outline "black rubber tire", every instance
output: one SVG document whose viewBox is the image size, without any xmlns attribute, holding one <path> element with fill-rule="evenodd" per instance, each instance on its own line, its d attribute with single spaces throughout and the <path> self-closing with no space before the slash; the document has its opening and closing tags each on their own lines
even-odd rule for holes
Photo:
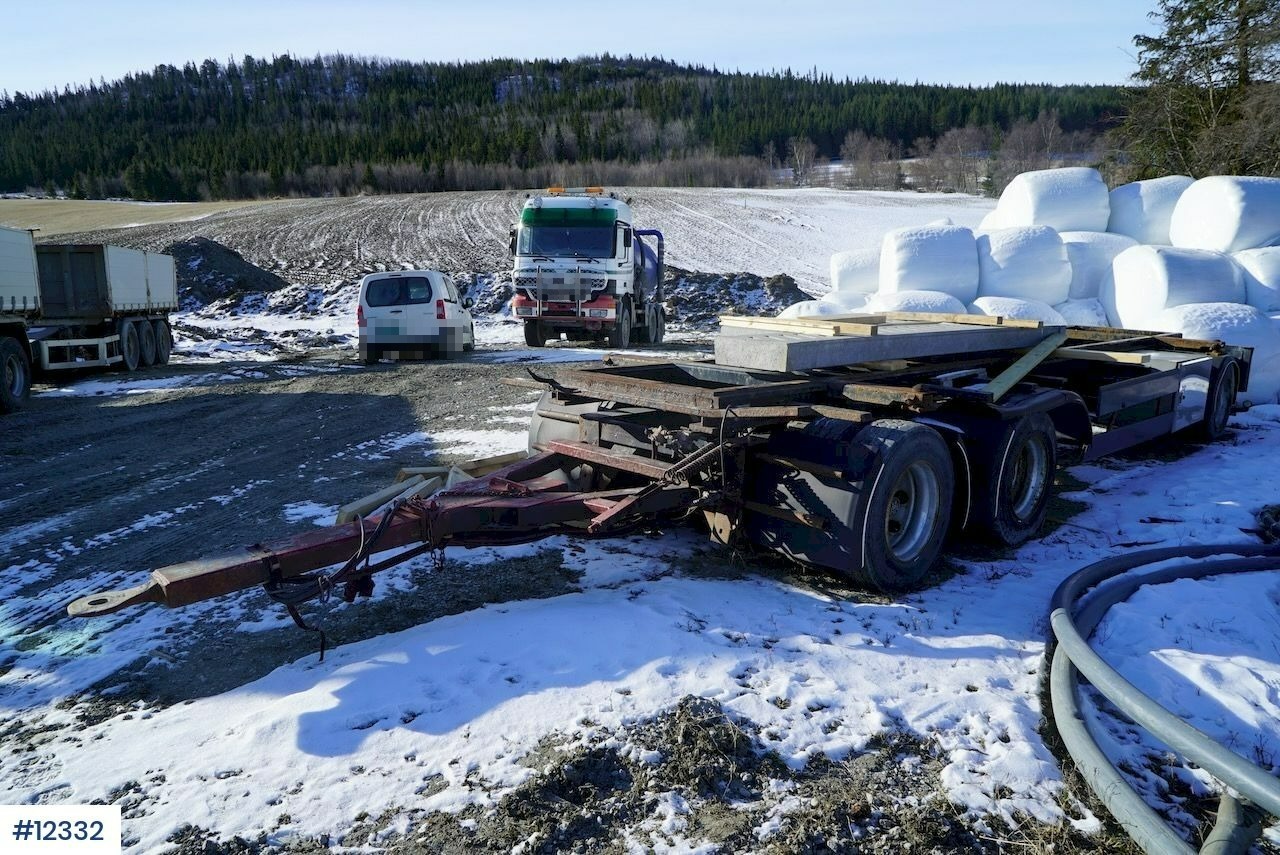
<svg viewBox="0 0 1280 855">
<path fill-rule="evenodd" d="M 545 346 L 546 336 L 544 331 L 540 322 L 536 321 L 524 321 L 524 335 L 526 346 L 538 348 Z"/>
<path fill-rule="evenodd" d="M 879 468 L 869 478 L 870 492 L 861 504 L 863 520 L 849 519 L 850 528 L 862 527 L 863 565 L 855 575 L 883 591 L 900 591 L 914 588 L 929 574 L 944 544 L 949 527 L 955 481 L 951 456 L 944 439 L 930 426 L 900 420 L 877 420 L 857 434 L 857 441 L 868 448 L 879 459 Z"/>
<path fill-rule="evenodd" d="M 155 365 L 165 365 L 169 363 L 172 351 L 172 335 L 168 324 L 163 318 L 152 321 L 153 334 L 155 341 Z"/>
<path fill-rule="evenodd" d="M 136 325 L 131 321 L 121 321 L 119 327 L 120 345 L 120 352 L 123 358 L 121 364 L 124 371 L 129 372 L 137 371 L 141 362 L 141 349 Z"/>
<path fill-rule="evenodd" d="M 655 323 L 650 332 L 649 343 L 654 344 L 661 344 L 665 337 L 665 311 L 663 306 L 657 305 L 655 311 Z"/>
<path fill-rule="evenodd" d="M 15 338 L 5 336 L 0 338 L 0 413 L 12 413 L 22 408 L 29 399 L 31 391 L 32 372 L 29 357 L 23 345 Z"/>
<path fill-rule="evenodd" d="M 609 332 L 608 343 L 611 348 L 624 349 L 630 346 L 632 329 L 632 314 L 630 298 L 625 297 L 617 303 L 617 316 L 614 326 Z"/>
<path fill-rule="evenodd" d="M 1203 440 L 1212 442 L 1222 438 L 1227 432 L 1229 420 L 1239 388 L 1240 369 L 1237 360 L 1231 357 L 1226 357 L 1215 368 L 1210 380 L 1204 418 L 1195 428 L 1196 435 Z"/>
<path fill-rule="evenodd" d="M 462 345 L 462 350 L 465 352 L 473 351 L 475 347 L 475 335 L 474 324 L 471 324 L 470 329 L 470 340 Z"/>
<path fill-rule="evenodd" d="M 140 364 L 144 367 L 150 367 L 156 363 L 157 353 L 157 347 L 153 328 L 149 320 L 141 319 L 135 323 L 138 333 L 140 352 Z"/>
<path fill-rule="evenodd" d="M 1043 411 L 1006 422 L 991 421 L 989 430 L 978 432 L 970 446 L 973 468 L 973 489 L 970 528 L 981 537 L 1009 546 L 1021 545 L 1036 535 L 1043 525 L 1052 496 L 1057 463 L 1056 431 L 1052 419 Z"/>
</svg>

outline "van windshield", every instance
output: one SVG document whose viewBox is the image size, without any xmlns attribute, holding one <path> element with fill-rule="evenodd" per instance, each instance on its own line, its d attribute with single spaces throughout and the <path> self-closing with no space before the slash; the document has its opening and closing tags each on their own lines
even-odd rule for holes
<svg viewBox="0 0 1280 855">
<path fill-rule="evenodd" d="M 613 242 L 615 230 L 613 226 L 560 226 L 538 225 L 534 226 L 524 226 L 520 229 L 517 250 L 517 255 L 542 256 L 557 258 L 611 258 L 614 253 Z"/>
<path fill-rule="evenodd" d="M 365 296 L 366 302 L 370 307 L 379 307 L 427 303 L 432 300 L 432 287 L 429 279 L 425 277 L 397 277 L 374 280 L 368 283 Z"/>
</svg>

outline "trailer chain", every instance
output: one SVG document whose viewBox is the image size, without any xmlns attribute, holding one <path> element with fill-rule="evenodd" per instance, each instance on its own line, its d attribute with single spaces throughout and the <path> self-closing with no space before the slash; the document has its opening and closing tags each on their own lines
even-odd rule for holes
<svg viewBox="0 0 1280 855">
<path fill-rule="evenodd" d="M 262 559 L 269 579 L 263 586 L 269 597 L 284 605 L 296 626 L 306 631 L 318 633 L 320 637 L 320 659 L 322 663 L 327 647 L 327 637 L 322 627 L 309 625 L 297 607 L 314 598 L 326 603 L 338 583 L 343 584 L 342 599 L 349 604 L 359 596 L 372 596 L 374 584 L 369 572 L 361 572 L 361 567 L 367 568 L 375 546 L 389 526 L 392 519 L 406 504 L 406 500 L 398 500 L 383 515 L 374 531 L 365 537 L 364 518 L 356 517 L 361 536 L 361 543 L 357 550 L 340 569 L 331 574 L 321 572 L 288 578 L 282 577 L 279 559 L 275 554 L 269 554 Z"/>
</svg>

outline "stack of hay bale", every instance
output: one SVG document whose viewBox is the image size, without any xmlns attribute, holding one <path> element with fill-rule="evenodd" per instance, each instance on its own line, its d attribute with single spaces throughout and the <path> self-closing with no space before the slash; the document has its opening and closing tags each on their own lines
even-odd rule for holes
<svg viewBox="0 0 1280 855">
<path fill-rule="evenodd" d="M 975 232 L 945 221 L 886 233 L 878 251 L 836 253 L 831 260 L 832 291 L 821 299 L 792 306 L 784 315 L 797 316 L 893 310 L 983 314 L 1036 319 L 1055 324 L 1094 325 L 1179 333 L 1191 338 L 1218 339 L 1256 349 L 1250 387 L 1241 402 L 1272 403 L 1280 392 L 1280 178 L 1217 176 L 1201 179 L 1173 176 L 1123 185 L 1109 191 L 1096 169 L 1062 168 L 1017 175 Z"/>
</svg>

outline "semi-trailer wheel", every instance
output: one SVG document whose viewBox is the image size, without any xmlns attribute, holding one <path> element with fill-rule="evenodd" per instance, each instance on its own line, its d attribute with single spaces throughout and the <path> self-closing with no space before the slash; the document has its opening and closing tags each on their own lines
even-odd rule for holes
<svg viewBox="0 0 1280 855">
<path fill-rule="evenodd" d="M 1045 413 L 1035 413 L 1007 422 L 992 422 L 989 430 L 975 436 L 972 445 L 974 463 L 971 526 L 982 535 L 1009 546 L 1018 546 L 1033 537 L 1043 525 L 1051 497 L 1057 461 L 1056 431 L 1052 419 Z"/>
<path fill-rule="evenodd" d="M 153 333 L 155 341 L 156 355 L 155 362 L 159 365 L 166 365 L 170 360 L 172 349 L 172 338 L 169 326 L 165 320 L 159 319 L 152 322 Z"/>
<path fill-rule="evenodd" d="M 526 345 L 530 347 L 543 347 L 547 338 L 540 322 L 536 321 L 524 321 L 524 336 Z"/>
<path fill-rule="evenodd" d="M 617 316 L 614 327 L 609 332 L 609 346 L 613 348 L 626 348 L 631 344 L 632 316 L 630 297 L 624 297 L 617 305 Z"/>
<path fill-rule="evenodd" d="M 858 575 L 882 590 L 893 591 L 912 588 L 926 576 L 939 555 L 948 530 L 954 489 L 954 474 L 950 453 L 943 438 L 930 426 L 900 420 L 878 420 L 861 431 L 856 438 L 880 460 L 879 470 L 869 476 L 871 487 L 863 508 L 861 526 L 863 564 Z"/>
<path fill-rule="evenodd" d="M 1196 432 L 1203 440 L 1214 441 L 1221 438 L 1226 432 L 1229 419 L 1239 387 L 1240 372 L 1238 362 L 1234 358 L 1226 357 L 1216 366 L 1211 377 L 1206 403 L 1204 420 L 1196 426 Z"/>
<path fill-rule="evenodd" d="M 32 373 L 29 358 L 20 342 L 10 336 L 0 337 L 0 413 L 12 413 L 21 408 L 30 397 Z"/>
<path fill-rule="evenodd" d="M 155 364 L 157 355 L 157 345 L 152 324 L 147 319 L 141 319 L 136 322 L 139 342 L 140 364 L 146 368 Z"/>
<path fill-rule="evenodd" d="M 133 322 L 125 320 L 120 322 L 119 326 L 120 348 L 123 369 L 128 372 L 136 371 L 139 367 L 141 358 L 140 345 L 137 329 Z"/>
</svg>

